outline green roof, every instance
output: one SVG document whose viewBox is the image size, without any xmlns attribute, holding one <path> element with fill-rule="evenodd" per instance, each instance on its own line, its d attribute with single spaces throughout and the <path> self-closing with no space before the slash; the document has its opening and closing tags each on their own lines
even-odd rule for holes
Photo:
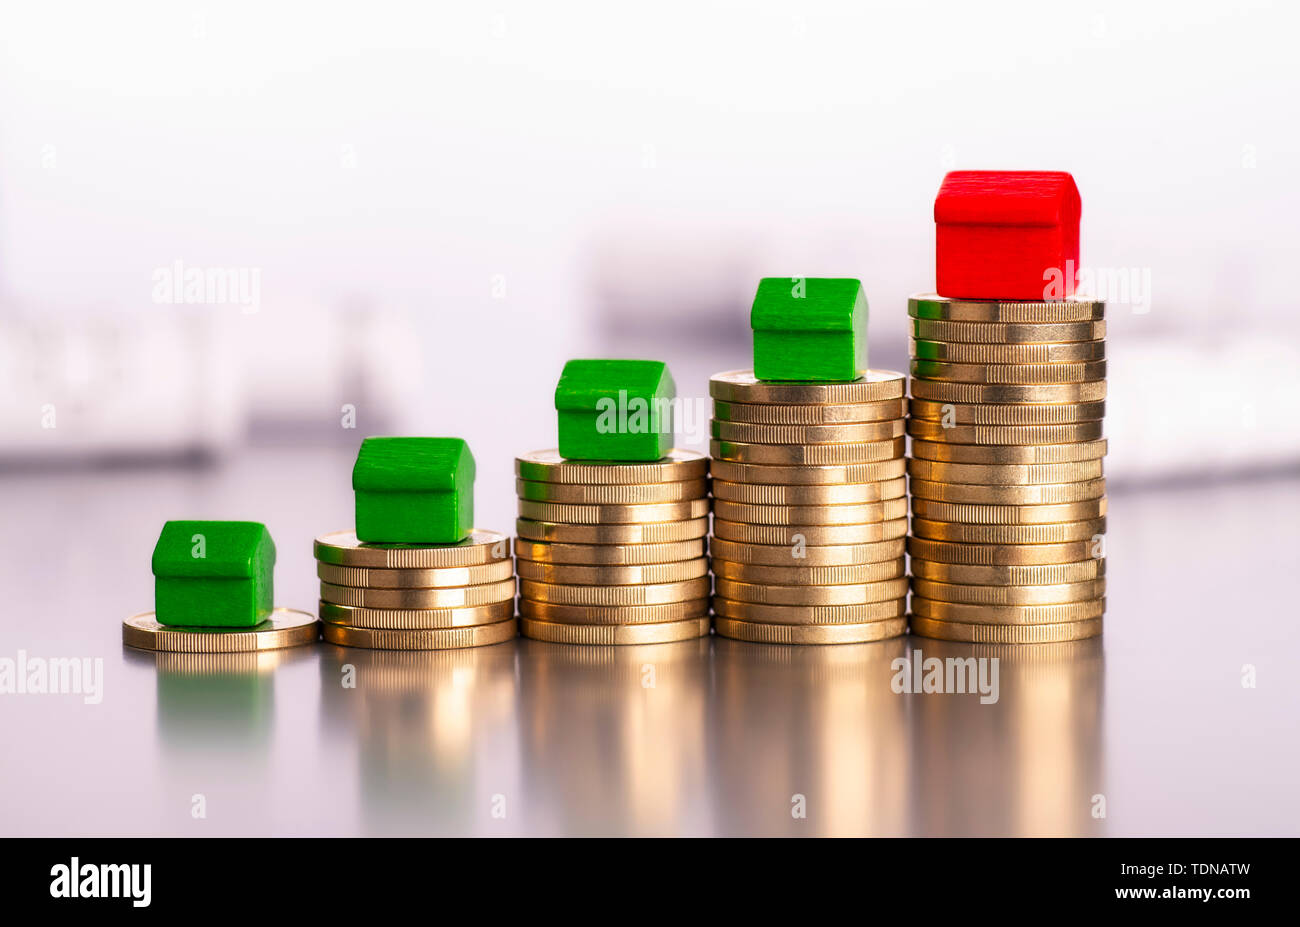
<svg viewBox="0 0 1300 927">
<path fill-rule="evenodd" d="M 262 523 L 235 521 L 175 520 L 165 522 L 152 556 L 152 570 L 155 576 L 180 577 L 248 578 L 259 570 L 258 561 L 265 557 L 269 568 L 275 561 L 275 546 L 268 531 Z"/>
<path fill-rule="evenodd" d="M 353 490 L 369 491 L 454 491 L 460 481 L 473 481 L 475 474 L 475 462 L 466 442 L 459 438 L 419 437 L 369 437 L 362 441 L 352 475 Z"/>
<path fill-rule="evenodd" d="M 751 329 L 768 331 L 853 331 L 857 323 L 865 321 L 866 301 L 860 282 L 852 278 L 801 278 L 779 277 L 760 279 L 751 311 Z"/>
<path fill-rule="evenodd" d="M 617 401 L 621 390 L 626 392 L 629 399 L 637 397 L 648 400 L 659 398 L 672 399 L 675 395 L 675 384 L 665 362 L 642 360 L 570 360 L 565 365 L 555 390 L 555 409 L 560 410 L 595 411 L 599 400 L 607 398 Z"/>
</svg>

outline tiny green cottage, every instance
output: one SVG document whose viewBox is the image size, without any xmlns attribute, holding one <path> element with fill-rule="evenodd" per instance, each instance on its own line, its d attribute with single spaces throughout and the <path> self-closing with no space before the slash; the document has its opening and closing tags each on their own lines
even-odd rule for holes
<svg viewBox="0 0 1300 927">
<path fill-rule="evenodd" d="M 360 541 L 375 543 L 448 544 L 460 542 L 471 532 L 473 523 L 473 487 L 476 463 L 465 440 L 458 438 L 414 437 L 369 437 L 362 442 L 352 474 L 352 483 L 355 493 L 356 535 Z"/>
<path fill-rule="evenodd" d="M 759 283 L 751 312 L 751 324 L 754 340 L 754 373 L 759 380 L 855 380 L 868 370 L 867 333 L 868 304 L 859 281 L 851 278 L 763 278 Z"/>
<path fill-rule="evenodd" d="M 644 360 L 571 360 L 565 365 L 555 391 L 555 406 L 558 412 L 559 454 L 566 459 L 628 461 L 650 461 L 665 456 L 672 447 L 674 436 L 672 402 L 675 397 L 675 383 L 664 362 Z"/>
<path fill-rule="evenodd" d="M 152 556 L 152 568 L 155 578 L 155 618 L 162 625 L 200 627 L 251 627 L 260 624 L 273 610 L 273 571 L 276 553 L 272 538 L 264 525 L 254 522 L 181 520 L 165 522 Z"/>
</svg>

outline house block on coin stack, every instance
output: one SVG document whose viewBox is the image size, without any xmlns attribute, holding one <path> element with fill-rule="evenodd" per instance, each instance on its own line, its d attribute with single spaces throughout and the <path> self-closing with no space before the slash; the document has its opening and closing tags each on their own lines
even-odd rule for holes
<svg viewBox="0 0 1300 927">
<path fill-rule="evenodd" d="M 419 437 L 373 437 L 363 440 L 353 471 L 352 482 L 355 491 L 356 535 L 360 541 L 376 543 L 443 544 L 459 542 L 468 536 L 473 526 L 473 486 L 476 464 L 465 440 L 457 438 Z"/>
<path fill-rule="evenodd" d="M 253 627 L 263 622 L 273 609 L 273 569 L 277 552 L 266 526 L 253 521 L 168 521 L 163 528 L 151 559 L 155 582 L 155 609 L 158 623 L 170 626 L 205 627 Z"/>
<path fill-rule="evenodd" d="M 675 385 L 665 363 L 657 361 L 631 360 L 570 360 L 564 367 L 555 391 L 555 406 L 558 413 L 558 451 L 563 458 L 577 460 L 650 461 L 666 456 L 672 445 L 673 433 L 671 402 L 675 396 Z"/>
<path fill-rule="evenodd" d="M 754 342 L 754 373 L 759 380 L 855 380 L 868 366 L 866 331 L 868 305 L 860 281 L 848 278 L 776 278 L 761 279 L 750 311 Z"/>
</svg>

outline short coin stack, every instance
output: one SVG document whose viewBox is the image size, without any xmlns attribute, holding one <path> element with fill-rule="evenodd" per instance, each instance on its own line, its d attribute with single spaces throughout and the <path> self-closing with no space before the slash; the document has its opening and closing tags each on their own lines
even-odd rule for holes
<svg viewBox="0 0 1300 927">
<path fill-rule="evenodd" d="M 441 545 L 376 544 L 359 542 L 353 531 L 326 534 L 313 542 L 320 587 L 319 615 L 323 623 L 323 640 L 340 645 L 391 650 L 433 650 L 481 646 L 513 639 L 517 632 L 514 609 L 515 582 L 509 537 L 493 531 L 474 531 L 463 542 Z"/>
<path fill-rule="evenodd" d="M 642 462 L 565 461 L 556 450 L 534 452 L 516 459 L 518 506 L 516 553 L 520 587 L 520 628 L 524 636 L 552 642 L 579 644 L 646 644 L 698 638 L 709 633 L 709 580 L 705 541 L 708 519 L 708 458 L 700 453 L 674 449 L 661 460 Z"/>
<path fill-rule="evenodd" d="M 912 631 L 925 637 L 990 643 L 1033 643 L 1083 639 L 1101 633 L 1105 589 L 1103 537 L 1107 507 L 1102 459 L 1107 447 L 1102 435 L 1105 391 L 1104 303 L 1078 298 L 1046 302 L 970 301 L 923 295 L 909 300 L 912 330 L 909 476 L 911 499 Z"/>
<path fill-rule="evenodd" d="M 715 629 L 723 636 L 759 642 L 822 644 L 870 641 L 896 636 L 906 631 L 904 424 L 906 407 L 904 374 L 872 370 L 856 381 L 759 381 L 750 370 L 716 374 L 709 383 L 714 409 L 711 446 L 714 506 L 713 537 L 710 550 L 715 578 Z"/>
</svg>

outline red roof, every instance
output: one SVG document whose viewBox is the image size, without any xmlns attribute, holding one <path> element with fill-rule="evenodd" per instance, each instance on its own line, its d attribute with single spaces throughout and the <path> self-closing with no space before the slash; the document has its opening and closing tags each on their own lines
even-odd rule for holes
<svg viewBox="0 0 1300 927">
<path fill-rule="evenodd" d="M 935 223 L 989 225 L 1046 226 L 1077 222 L 1081 211 L 1080 195 L 1071 174 L 1065 172 L 1043 171 L 952 171 L 945 176 L 935 201 L 934 216 Z"/>
</svg>

